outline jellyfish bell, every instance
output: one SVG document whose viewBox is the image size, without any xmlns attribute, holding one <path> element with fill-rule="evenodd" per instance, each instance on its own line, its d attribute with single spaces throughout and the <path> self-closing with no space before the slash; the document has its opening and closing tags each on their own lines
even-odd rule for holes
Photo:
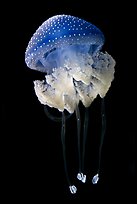
<svg viewBox="0 0 137 204">
<path fill-rule="evenodd" d="M 25 62 L 29 68 L 45 73 L 45 80 L 38 80 L 34 81 L 34 89 L 39 101 L 43 104 L 57 109 L 63 113 L 65 109 L 70 113 L 76 112 L 78 134 L 78 138 L 80 138 L 80 115 L 78 107 L 80 100 L 86 108 L 90 106 L 93 101 L 99 94 L 101 98 L 104 98 L 109 89 L 114 78 L 114 74 L 115 60 L 107 52 L 103 53 L 101 50 L 105 40 L 102 31 L 94 25 L 80 18 L 68 15 L 56 15 L 45 21 L 36 31 L 32 37 L 27 47 L 25 54 Z M 86 179 L 86 177 L 80 169 L 77 178 L 84 183 Z M 65 134 L 65 122 L 64 115 L 62 115 L 62 138 Z M 76 189 L 72 184 L 73 188 L 69 191 L 76 192 Z M 79 163 L 81 163 L 81 157 L 79 153 Z M 80 153 L 80 144 L 79 146 L 79 151 Z"/>
<path fill-rule="evenodd" d="M 68 15 L 58 15 L 50 18 L 43 23 L 37 30 L 32 37 L 28 45 L 25 56 L 25 60 L 29 68 L 30 68 L 42 71 L 48 71 L 46 70 L 50 68 L 49 67 L 45 67 L 44 64 L 49 62 L 50 66 L 54 68 L 54 64 L 53 61 L 55 60 L 57 64 L 59 63 L 59 59 L 55 59 L 51 61 L 50 60 L 50 55 L 52 52 L 52 57 L 57 57 L 58 52 L 59 56 L 64 52 L 64 49 L 60 49 L 64 46 L 67 46 L 68 49 L 72 51 L 72 45 L 77 46 L 75 45 L 79 45 L 81 46 L 77 47 L 77 51 L 84 50 L 87 52 L 86 48 L 88 49 L 90 48 L 92 51 L 98 50 L 104 43 L 104 36 L 102 32 L 96 27 L 90 23 L 76 17 Z M 63 60 L 61 55 L 60 61 L 61 60 Z M 91 44 L 92 46 L 92 50 L 91 48 Z M 76 49 L 74 46 L 74 50 Z M 57 48 L 57 52 L 55 52 L 56 50 Z M 81 47 L 80 49 L 78 48 Z"/>
</svg>

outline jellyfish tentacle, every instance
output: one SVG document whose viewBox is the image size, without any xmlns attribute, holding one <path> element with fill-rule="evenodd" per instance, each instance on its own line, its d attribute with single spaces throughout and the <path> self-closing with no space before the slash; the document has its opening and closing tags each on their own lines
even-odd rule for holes
<svg viewBox="0 0 137 204">
<path fill-rule="evenodd" d="M 102 122 L 101 135 L 99 149 L 99 155 L 98 168 L 97 173 L 94 177 L 93 175 L 92 183 L 94 184 L 98 184 L 97 183 L 99 179 L 99 176 L 101 164 L 101 158 L 103 145 L 105 133 L 106 131 L 106 117 L 105 104 L 105 100 L 106 99 L 102 98 L 101 103 L 101 118 Z"/>
<path fill-rule="evenodd" d="M 83 131 L 83 139 L 82 146 L 83 144 L 82 149 L 82 172 L 84 172 L 84 168 L 85 156 L 85 151 L 87 136 L 88 127 L 89 115 L 89 111 L 87 107 L 85 110 L 84 124 Z"/>
<path fill-rule="evenodd" d="M 78 155 L 79 169 L 80 174 L 81 172 L 81 144 L 80 140 L 81 140 L 80 136 L 81 126 L 81 122 L 80 113 L 78 105 L 76 107 L 75 114 L 76 112 L 77 126 L 77 133 L 78 147 Z"/>
<path fill-rule="evenodd" d="M 61 136 L 62 146 L 63 154 L 64 166 L 66 178 L 69 186 L 70 192 L 73 194 L 75 194 L 77 190 L 76 186 L 72 185 L 70 181 L 70 179 L 68 173 L 66 158 L 66 151 L 65 138 L 66 126 L 66 122 L 65 122 L 66 120 L 64 112 L 62 112 L 62 121 L 61 132 Z"/>
<path fill-rule="evenodd" d="M 78 157 L 79 171 L 77 175 L 77 179 L 83 182 L 84 184 L 86 180 L 86 174 L 85 176 L 82 172 L 82 166 L 81 151 L 81 133 L 80 135 L 81 129 L 81 122 L 80 113 L 78 105 L 76 105 L 75 114 L 76 112 L 77 126 L 77 133 L 78 147 Z"/>
<path fill-rule="evenodd" d="M 104 97 L 101 101 L 101 112 L 102 124 L 101 137 L 99 149 L 99 163 L 98 166 L 99 164 L 98 170 L 98 174 L 100 172 L 101 158 L 102 150 L 104 139 L 105 134 L 106 130 L 106 116 L 105 103 L 105 99 Z"/>
</svg>

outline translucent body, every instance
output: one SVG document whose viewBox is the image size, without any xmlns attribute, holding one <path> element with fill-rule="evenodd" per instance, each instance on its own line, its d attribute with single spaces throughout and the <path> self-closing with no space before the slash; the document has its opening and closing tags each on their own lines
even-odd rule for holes
<svg viewBox="0 0 137 204">
<path fill-rule="evenodd" d="M 58 15 L 50 18 L 41 25 L 31 39 L 28 45 L 25 56 L 25 60 L 27 64 L 31 69 L 35 69 L 46 73 L 45 80 L 41 81 L 34 81 L 34 86 L 36 94 L 40 102 L 45 105 L 56 108 L 60 111 L 64 111 L 65 108 L 69 113 L 73 113 L 75 109 L 77 104 L 81 101 L 85 107 L 89 107 L 92 102 L 98 94 L 102 97 L 104 97 L 108 90 L 114 77 L 114 70 L 115 62 L 111 56 L 107 53 L 100 52 L 100 50 L 103 45 L 104 41 L 104 35 L 97 27 L 90 23 L 76 17 L 71 16 L 67 15 Z"/>
</svg>

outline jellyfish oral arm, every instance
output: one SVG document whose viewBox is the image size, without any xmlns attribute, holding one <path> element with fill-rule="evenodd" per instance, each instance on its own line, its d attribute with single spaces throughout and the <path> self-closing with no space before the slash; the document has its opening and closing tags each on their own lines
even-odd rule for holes
<svg viewBox="0 0 137 204">
<path fill-rule="evenodd" d="M 70 114 L 74 112 L 77 104 L 81 101 L 85 107 L 89 107 L 93 100 L 99 95 L 103 98 L 107 92 L 110 86 L 113 79 L 115 62 L 109 54 L 100 52 L 93 60 L 91 56 L 87 55 L 80 58 L 82 60 L 70 64 L 69 60 L 63 65 L 64 67 L 57 68 L 53 70 L 52 74 L 46 75 L 45 80 L 41 81 L 34 81 L 34 88 L 37 96 L 40 102 L 45 105 L 56 108 L 60 111 L 64 111 L 65 108 Z M 91 64 L 87 64 L 86 62 L 89 61 L 89 56 L 91 59 Z M 85 60 L 85 64 L 83 64 L 84 59 Z M 87 56 L 87 61 L 86 60 Z"/>
<path fill-rule="evenodd" d="M 34 88 L 37 96 L 39 100 L 42 104 L 47 105 L 51 107 L 57 108 L 58 110 L 62 112 L 65 108 L 69 113 L 73 113 L 78 102 L 78 98 L 73 82 L 73 78 L 70 76 L 65 68 L 57 68 L 52 75 L 47 75 L 45 76 L 46 80 L 42 81 L 34 81 Z"/>
<path fill-rule="evenodd" d="M 75 194 L 77 190 L 76 186 L 72 185 L 69 178 L 67 166 L 66 157 L 66 150 L 65 146 L 66 148 L 65 139 L 65 135 L 66 129 L 65 122 L 66 118 L 65 120 L 65 115 L 63 111 L 62 113 L 62 121 L 61 136 L 62 146 L 63 154 L 64 166 L 66 177 L 69 187 L 70 192 L 73 194 Z"/>
</svg>

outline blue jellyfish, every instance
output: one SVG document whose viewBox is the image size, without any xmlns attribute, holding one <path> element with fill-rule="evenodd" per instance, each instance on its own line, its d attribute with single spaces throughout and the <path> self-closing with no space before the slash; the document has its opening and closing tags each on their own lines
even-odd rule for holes
<svg viewBox="0 0 137 204">
<path fill-rule="evenodd" d="M 91 183 L 96 184 L 99 179 L 101 152 L 106 126 L 105 111 L 104 98 L 109 89 L 114 78 L 114 74 L 115 60 L 107 52 L 103 53 L 101 49 L 104 43 L 104 36 L 100 29 L 91 23 L 77 17 L 69 15 L 55 15 L 44 22 L 36 31 L 28 44 L 25 54 L 25 62 L 29 68 L 45 73 L 45 80 L 38 80 L 34 81 L 34 89 L 40 103 L 47 107 L 58 109 L 62 114 L 61 119 L 57 118 L 57 120 L 61 121 L 61 135 L 65 172 L 70 192 L 74 194 L 77 190 L 76 186 L 71 183 L 68 172 L 66 159 L 65 136 L 66 127 L 65 126 L 68 115 L 66 117 L 65 111 L 71 114 L 75 112 L 76 116 L 77 124 L 78 150 L 79 169 L 78 170 L 77 178 L 84 183 L 86 182 L 86 175 L 84 172 L 84 167 L 85 147 L 88 125 L 88 109 L 95 98 L 99 95 L 102 99 L 101 111 L 102 119 L 102 124 L 101 139 L 99 151 L 99 161 L 97 174 L 93 178 Z M 83 127 L 83 144 L 80 143 L 81 139 L 80 137 L 81 133 L 81 123 L 79 105 L 80 101 L 85 108 L 85 117 Z M 45 109 L 47 116 L 54 120 L 56 119 L 50 114 L 46 108 Z"/>
</svg>

